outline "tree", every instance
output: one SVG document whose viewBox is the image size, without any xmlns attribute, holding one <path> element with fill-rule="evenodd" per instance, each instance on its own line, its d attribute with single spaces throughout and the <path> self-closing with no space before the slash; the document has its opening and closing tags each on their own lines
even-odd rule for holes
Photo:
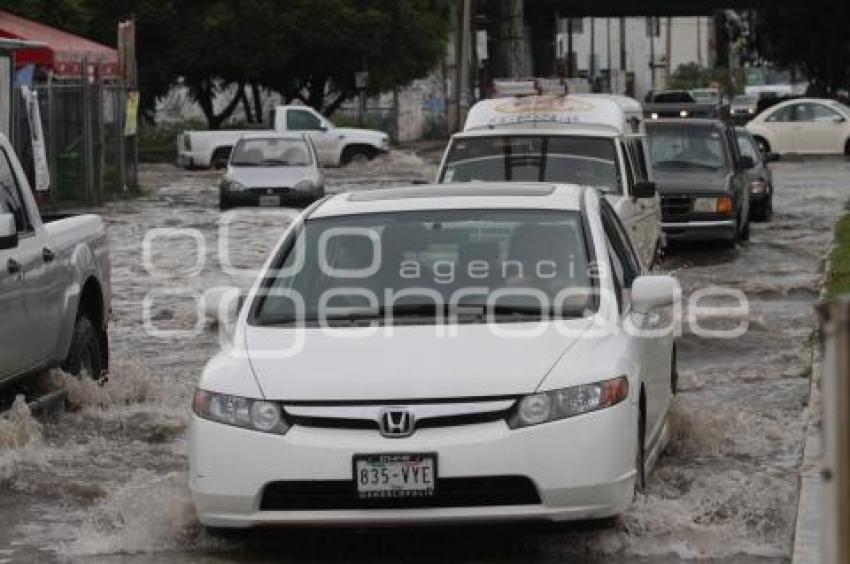
<svg viewBox="0 0 850 564">
<path fill-rule="evenodd" d="M 76 34 L 84 34 L 88 29 L 91 16 L 91 9 L 87 0 L 0 0 L 0 10 L 5 10 L 20 16 L 40 22 Z"/>
<path fill-rule="evenodd" d="M 850 44 L 846 37 L 846 25 L 850 18 L 850 4 L 845 0 L 813 0 L 806 3 L 784 2 L 780 4 L 767 4 L 757 13 L 756 28 L 756 45 L 761 56 L 787 68 L 796 67 L 803 71 L 815 90 L 827 95 L 835 95 L 840 90 L 850 87 Z"/>
</svg>

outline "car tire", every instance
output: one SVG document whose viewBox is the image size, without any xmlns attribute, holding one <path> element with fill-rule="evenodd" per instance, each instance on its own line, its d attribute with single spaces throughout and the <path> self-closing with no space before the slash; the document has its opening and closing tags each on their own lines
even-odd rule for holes
<svg viewBox="0 0 850 564">
<path fill-rule="evenodd" d="M 221 170 L 227 167 L 227 164 L 230 158 L 231 148 L 224 147 L 220 147 L 213 152 L 211 159 L 211 168 L 215 170 Z"/>
<path fill-rule="evenodd" d="M 849 158 L 850 158 L 850 139 L 848 139 L 845 144 L 844 151 L 845 156 Z"/>
<path fill-rule="evenodd" d="M 762 155 L 768 155 L 771 151 L 771 147 L 767 140 L 760 136 L 754 136 L 754 139 L 758 148 L 762 153 Z"/>
<path fill-rule="evenodd" d="M 636 468 L 635 483 L 635 495 L 642 494 L 646 492 L 646 476 L 645 465 L 646 461 L 645 446 L 645 429 L 646 425 L 645 408 L 646 400 L 642 389 L 641 391 L 638 417 L 636 457 L 635 464 Z"/>
<path fill-rule="evenodd" d="M 753 214 L 753 220 L 761 222 L 769 222 L 772 218 L 773 213 L 772 200 L 772 196 L 769 196 L 768 199 L 757 207 Z"/>
<path fill-rule="evenodd" d="M 226 198 L 224 196 L 220 196 L 219 199 L 219 209 L 222 211 L 226 211 L 232 208 L 233 206 L 231 202 Z"/>
<path fill-rule="evenodd" d="M 355 145 L 344 148 L 341 157 L 341 165 L 347 165 L 354 162 L 363 162 L 371 160 L 377 155 L 377 151 L 372 147 L 361 145 Z"/>
<path fill-rule="evenodd" d="M 104 371 L 102 343 L 98 331 L 93 323 L 85 314 L 80 314 L 76 320 L 69 353 L 61 368 L 67 373 L 82 377 L 86 376 L 91 378 L 98 379 Z"/>
</svg>

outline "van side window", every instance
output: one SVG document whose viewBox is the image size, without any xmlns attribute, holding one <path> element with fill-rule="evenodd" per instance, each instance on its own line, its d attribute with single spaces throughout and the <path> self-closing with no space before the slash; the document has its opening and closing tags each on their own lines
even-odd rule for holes
<svg viewBox="0 0 850 564">
<path fill-rule="evenodd" d="M 26 210 L 19 184 L 12 168 L 11 163 L 5 150 L 0 149 L 0 212 L 6 213 L 10 213 L 14 216 L 18 234 L 30 233 L 33 229 Z"/>
</svg>

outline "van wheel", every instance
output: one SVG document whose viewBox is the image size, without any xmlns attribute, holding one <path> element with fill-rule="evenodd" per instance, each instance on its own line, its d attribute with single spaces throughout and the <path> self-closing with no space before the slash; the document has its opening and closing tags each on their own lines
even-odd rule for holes
<svg viewBox="0 0 850 564">
<path fill-rule="evenodd" d="M 635 487 L 635 495 L 645 493 L 646 488 L 645 457 L 645 398 L 643 391 L 641 390 L 639 413 L 637 431 L 637 442 L 635 466 L 636 466 Z"/>
<path fill-rule="evenodd" d="M 68 356 L 62 366 L 63 371 L 82 377 L 99 378 L 103 370 L 103 358 L 100 339 L 97 330 L 87 315 L 83 314 L 77 317 L 71 344 Z"/>
<path fill-rule="evenodd" d="M 211 160 L 211 168 L 217 170 L 221 170 L 226 168 L 230 155 L 232 149 L 228 147 L 220 147 L 214 151 Z"/>
<path fill-rule="evenodd" d="M 374 148 L 367 146 L 355 145 L 344 148 L 341 158 L 341 164 L 346 165 L 355 162 L 361 163 L 372 159 L 376 156 L 377 152 Z"/>
</svg>

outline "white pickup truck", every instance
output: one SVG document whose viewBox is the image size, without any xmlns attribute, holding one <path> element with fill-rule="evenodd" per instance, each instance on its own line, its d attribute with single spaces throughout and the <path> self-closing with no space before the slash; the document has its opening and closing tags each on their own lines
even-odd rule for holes
<svg viewBox="0 0 850 564">
<path fill-rule="evenodd" d="M 110 309 L 110 259 L 103 220 L 95 215 L 42 217 L 21 167 L 6 137 L 0 133 L 0 389 L 43 368 L 60 367 L 70 373 L 99 377 L 108 367 L 108 347 L 107 326 Z"/>
<path fill-rule="evenodd" d="M 381 153 L 389 152 L 390 137 L 384 132 L 357 128 L 338 128 L 326 118 L 309 106 L 290 105 L 275 107 L 272 120 L 274 130 L 278 132 L 304 132 L 310 139 L 316 148 L 322 166 L 341 166 L 357 160 L 369 160 Z M 245 134 L 257 130 L 215 130 L 213 131 L 187 131 L 178 136 L 178 164 L 187 168 L 210 168 L 221 169 L 226 166 L 233 146 Z"/>
</svg>

